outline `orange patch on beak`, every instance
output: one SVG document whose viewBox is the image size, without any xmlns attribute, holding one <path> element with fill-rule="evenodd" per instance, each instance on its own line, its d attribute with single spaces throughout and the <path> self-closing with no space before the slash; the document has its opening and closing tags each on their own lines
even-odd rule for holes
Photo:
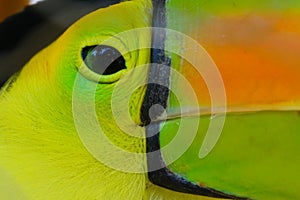
<svg viewBox="0 0 300 200">
<path fill-rule="evenodd" d="M 218 18 L 213 18 L 208 20 L 200 26 L 202 28 L 192 33 L 193 37 L 206 49 L 216 64 L 220 72 L 223 79 L 226 91 L 227 103 L 229 107 L 258 107 L 296 106 L 300 107 L 300 28 L 299 15 L 282 16 L 278 17 L 274 16 L 247 16 L 242 18 L 238 16 Z M 210 95 L 201 75 L 187 62 L 183 62 L 181 73 L 189 80 L 198 96 L 200 104 L 204 106 L 210 105 Z"/>
</svg>

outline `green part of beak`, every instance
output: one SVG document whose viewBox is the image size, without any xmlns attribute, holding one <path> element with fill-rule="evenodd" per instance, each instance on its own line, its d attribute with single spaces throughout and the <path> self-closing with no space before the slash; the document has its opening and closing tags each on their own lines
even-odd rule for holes
<svg viewBox="0 0 300 200">
<path fill-rule="evenodd" d="M 277 112 L 262 112 L 243 114 L 227 114 L 226 121 L 221 136 L 219 140 L 211 152 L 204 158 L 199 158 L 199 151 L 210 122 L 217 119 L 210 116 L 201 116 L 200 121 L 195 138 L 192 138 L 192 144 L 185 150 L 181 145 L 172 151 L 167 148 L 171 141 L 180 143 L 189 142 L 189 139 L 180 139 L 179 127 L 182 126 L 184 138 L 190 138 L 193 133 L 195 124 L 197 124 L 198 118 L 185 118 L 167 121 L 160 130 L 160 142 L 162 155 L 166 163 L 172 163 L 168 165 L 169 169 L 194 183 L 213 188 L 231 194 L 248 197 L 252 199 L 298 199 L 300 195 L 299 188 L 299 177 L 300 159 L 299 154 L 300 128 L 299 124 L 300 120 L 299 112 Z M 174 158 L 180 153 L 182 153 L 181 157 L 173 162 Z"/>
</svg>

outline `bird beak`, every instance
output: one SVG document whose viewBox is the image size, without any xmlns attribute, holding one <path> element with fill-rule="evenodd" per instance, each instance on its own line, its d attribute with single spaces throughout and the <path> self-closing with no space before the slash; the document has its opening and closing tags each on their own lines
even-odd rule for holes
<svg viewBox="0 0 300 200">
<path fill-rule="evenodd" d="M 273 174 L 280 174 L 280 169 L 284 167 L 281 157 L 276 156 L 284 149 L 285 155 L 293 155 L 297 157 L 295 153 L 300 151 L 293 144 L 300 140 L 296 133 L 300 128 L 297 124 L 297 113 L 300 108 L 300 67 L 300 60 L 297 55 L 291 52 L 300 52 L 300 25 L 292 27 L 294 34 L 288 34 L 290 20 L 297 23 L 292 16 L 283 16 L 280 11 L 270 16 L 258 11 L 252 14 L 247 11 L 231 16 L 215 13 L 215 17 L 199 16 L 199 21 L 194 20 L 196 15 L 188 16 L 182 13 L 179 9 L 169 9 L 168 17 L 183 16 L 180 20 L 190 22 L 186 25 L 170 21 L 166 27 L 181 31 L 154 29 L 153 38 L 152 63 L 158 63 L 150 69 L 149 80 L 156 80 L 158 84 L 152 84 L 147 90 L 142 108 L 142 121 L 146 124 L 148 175 L 151 182 L 157 185 L 181 192 L 216 197 L 242 199 L 247 196 L 247 188 L 241 178 L 245 178 L 249 181 L 260 185 L 251 185 L 252 189 L 260 191 L 263 185 L 272 186 L 272 182 L 285 178 L 279 175 L 275 178 L 270 178 Z M 288 138 L 279 137 L 283 131 L 288 134 Z M 164 5 L 154 6 L 154 9 L 162 9 Z M 157 22 L 158 28 L 167 24 Z M 270 152 L 271 144 L 277 149 Z M 253 170 L 252 165 L 262 170 Z M 289 118 L 283 125 L 281 120 Z M 292 179 L 292 174 L 284 174 Z M 166 11 L 153 12 L 160 14 Z M 269 158 L 268 162 L 261 158 Z M 238 26 L 240 31 L 236 32 Z"/>
</svg>

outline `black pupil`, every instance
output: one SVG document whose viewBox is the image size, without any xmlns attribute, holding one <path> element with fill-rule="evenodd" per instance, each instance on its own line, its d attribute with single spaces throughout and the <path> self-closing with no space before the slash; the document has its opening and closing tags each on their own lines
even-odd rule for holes
<svg viewBox="0 0 300 200">
<path fill-rule="evenodd" d="M 96 46 L 89 46 L 82 49 L 82 57 L 84 61 L 88 68 L 92 70 L 94 72 L 101 75 L 110 75 L 115 73 L 123 69 L 126 69 L 125 61 L 123 57 L 119 51 L 113 47 L 104 45 L 100 45 Z"/>
</svg>

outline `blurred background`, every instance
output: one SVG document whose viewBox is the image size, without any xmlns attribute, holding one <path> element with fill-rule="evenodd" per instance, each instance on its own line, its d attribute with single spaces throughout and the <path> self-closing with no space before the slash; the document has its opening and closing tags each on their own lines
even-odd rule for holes
<svg viewBox="0 0 300 200">
<path fill-rule="evenodd" d="M 0 0 L 0 86 L 2 86 L 11 76 L 22 68 L 35 54 L 58 38 L 70 25 L 86 14 L 98 9 L 120 2 L 120 0 L 38 0 Z"/>
</svg>

